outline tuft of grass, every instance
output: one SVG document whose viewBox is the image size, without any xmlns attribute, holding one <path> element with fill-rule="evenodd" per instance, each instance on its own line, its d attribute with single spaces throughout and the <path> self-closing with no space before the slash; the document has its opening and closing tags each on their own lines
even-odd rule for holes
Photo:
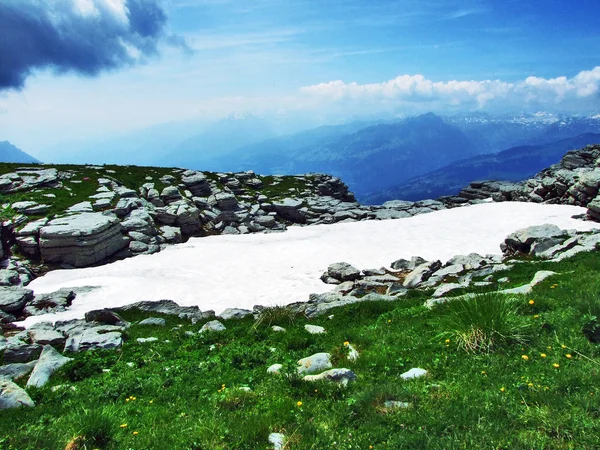
<svg viewBox="0 0 600 450">
<path fill-rule="evenodd" d="M 255 328 L 264 327 L 269 327 L 275 325 L 283 327 L 294 325 L 298 318 L 298 314 L 282 304 L 274 306 L 262 308 L 258 314 L 254 326 Z"/>
<path fill-rule="evenodd" d="M 531 323 L 519 313 L 520 307 L 516 300 L 497 294 L 483 294 L 470 298 L 451 301 L 439 307 L 441 314 L 438 318 L 440 325 L 444 330 L 438 336 L 456 344 L 459 348 L 469 353 L 488 353 L 504 345 L 515 343 L 524 344 L 532 338 L 532 330 Z"/>
</svg>

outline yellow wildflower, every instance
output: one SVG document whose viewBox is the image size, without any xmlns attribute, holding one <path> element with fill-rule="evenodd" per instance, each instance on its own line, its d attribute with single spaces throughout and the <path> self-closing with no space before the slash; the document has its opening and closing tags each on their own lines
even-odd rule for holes
<svg viewBox="0 0 600 450">
<path fill-rule="evenodd" d="M 532 317 L 535 319 L 539 318 L 539 314 L 538 316 L 537 314 Z"/>
<path fill-rule="evenodd" d="M 565 349 L 566 347 L 566 345 L 562 344 L 561 343 L 561 348 Z"/>
<path fill-rule="evenodd" d="M 450 339 L 446 339 L 445 342 L 446 344 L 450 343 Z"/>
<path fill-rule="evenodd" d="M 561 366 L 557 363 L 554 363 L 553 366 L 554 368 L 558 368 Z"/>
<path fill-rule="evenodd" d="M 530 358 L 526 355 L 522 355 L 521 357 L 524 361 L 528 361 L 529 359 Z"/>
<path fill-rule="evenodd" d="M 134 431 L 132 434 L 134 435 L 138 435 L 140 433 L 138 431 Z"/>
<path fill-rule="evenodd" d="M 535 302 L 533 299 L 531 301 L 530 299 L 528 303 L 531 305 L 533 305 Z"/>
<path fill-rule="evenodd" d="M 345 346 L 349 346 L 350 345 L 349 341 L 344 341 L 343 345 Z"/>
<path fill-rule="evenodd" d="M 126 428 L 128 426 L 125 422 L 124 424 L 122 424 L 121 423 L 120 428 Z"/>
<path fill-rule="evenodd" d="M 528 385 L 529 387 L 533 387 L 533 383 L 529 382 Z"/>
<path fill-rule="evenodd" d="M 540 355 L 542 358 L 546 358 L 547 355 L 545 353 L 541 353 Z"/>
<path fill-rule="evenodd" d="M 566 358 L 570 359 L 573 357 L 571 356 L 573 355 L 569 354 L 564 355 L 566 356 Z"/>
<path fill-rule="evenodd" d="M 301 407 L 303 403 L 301 402 L 303 401 L 298 401 L 297 404 L 298 407 Z"/>
<path fill-rule="evenodd" d="M 505 387 L 501 387 L 500 390 L 501 392 L 505 392 Z"/>
</svg>

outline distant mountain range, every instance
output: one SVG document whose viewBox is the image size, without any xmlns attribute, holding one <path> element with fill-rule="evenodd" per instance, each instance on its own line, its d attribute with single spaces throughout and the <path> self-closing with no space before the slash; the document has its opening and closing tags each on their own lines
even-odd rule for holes
<svg viewBox="0 0 600 450">
<path fill-rule="evenodd" d="M 9 142 L 7 141 L 0 141 L 0 162 L 21 163 L 39 163 L 40 161 L 28 154 L 24 152 Z"/>
<path fill-rule="evenodd" d="M 536 146 L 522 146 L 511 148 L 501 152 L 476 156 L 452 163 L 442 168 L 408 180 L 402 183 L 379 192 L 364 196 L 362 200 L 367 204 L 380 204 L 386 201 L 397 199 L 415 201 L 436 198 L 446 195 L 455 195 L 472 181 L 488 180 L 520 181 L 531 177 L 543 169 L 557 163 L 567 151 L 581 148 L 587 145 L 600 143 L 600 134 L 587 133 L 576 137 Z"/>
<path fill-rule="evenodd" d="M 517 147 L 534 147 L 538 150 L 528 150 L 540 156 L 546 165 L 556 162 L 562 156 L 554 153 L 553 148 L 562 149 L 566 144 L 553 144 L 585 134 L 600 134 L 600 116 L 574 117 L 543 113 L 495 116 L 479 113 L 443 117 L 430 113 L 411 118 L 362 121 L 347 124 L 315 127 L 316 121 L 292 116 L 266 117 L 239 115 L 208 123 L 186 122 L 159 125 L 121 135 L 82 142 L 72 142 L 39 152 L 48 162 L 77 163 L 110 163 L 164 166 L 216 171 L 253 171 L 265 174 L 298 174 L 310 172 L 328 173 L 341 177 L 361 201 L 376 202 L 393 194 L 398 197 L 416 199 L 430 192 L 449 192 L 453 185 L 452 176 L 462 185 L 477 178 L 489 178 L 491 173 L 505 174 L 512 173 L 510 179 L 531 176 L 537 169 L 527 163 L 525 154 L 509 157 L 506 164 L 485 159 L 473 160 L 474 166 L 456 167 L 443 176 L 445 180 L 433 184 L 426 182 L 432 173 L 456 162 Z M 575 144 L 565 150 L 583 145 Z M 546 158 L 545 151 L 554 156 Z"/>
</svg>

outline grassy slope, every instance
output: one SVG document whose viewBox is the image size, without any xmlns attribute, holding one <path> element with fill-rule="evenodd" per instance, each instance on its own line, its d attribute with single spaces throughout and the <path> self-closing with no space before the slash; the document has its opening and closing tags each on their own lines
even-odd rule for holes
<svg viewBox="0 0 600 450">
<path fill-rule="evenodd" d="M 0 220 L 7 220 L 19 215 L 7 205 L 20 201 L 35 201 L 41 204 L 51 205 L 49 211 L 43 215 L 28 215 L 28 221 L 34 220 L 44 217 L 54 217 L 77 203 L 90 200 L 89 197 L 94 194 L 99 186 L 97 178 L 107 178 L 115 180 L 121 184 L 138 192 L 140 187 L 144 184 L 150 182 L 154 183 L 159 192 L 167 186 L 158 179 L 165 175 L 174 175 L 180 183 L 180 175 L 173 168 L 157 167 L 106 165 L 102 166 L 68 165 L 45 165 L 6 163 L 0 163 L 0 175 L 11 172 L 19 172 L 18 168 L 31 167 L 56 168 L 61 172 L 67 172 L 71 174 L 71 178 L 62 180 L 63 187 L 56 188 L 44 187 L 25 192 L 19 192 L 8 194 L 0 194 Z M 292 176 L 285 176 L 278 179 L 272 176 L 257 176 L 264 182 L 264 187 L 258 190 L 249 187 L 245 188 L 247 194 L 254 195 L 258 193 L 266 195 L 272 200 L 277 200 L 292 195 L 300 194 L 305 187 L 305 182 L 300 178 Z M 203 172 L 209 179 L 216 182 L 219 188 L 223 188 L 216 173 Z M 53 194 L 56 198 L 47 198 L 44 194 Z M 145 177 L 152 177 L 151 182 Z"/>
<path fill-rule="evenodd" d="M 549 268 L 561 273 L 538 286 L 531 296 L 517 298 L 522 316 L 533 325 L 534 338 L 527 346 L 511 343 L 490 354 L 468 354 L 438 335 L 446 330 L 438 319 L 445 314 L 444 306 L 427 311 L 419 298 L 391 303 L 366 303 L 333 310 L 333 320 L 324 317 L 308 321 L 298 317 L 294 323 L 275 321 L 289 330 L 285 333 L 273 333 L 266 322 L 255 327 L 252 319 L 225 322 L 228 331 L 202 336 L 186 336 L 184 332 L 201 327 L 169 316 L 166 328 L 132 326 L 123 350 L 74 354 L 75 361 L 53 377 L 48 387 L 31 391 L 37 407 L 0 412 L 0 447 L 8 449 L 63 448 L 76 436 L 85 436 L 86 448 L 145 449 L 268 449 L 267 437 L 270 432 L 283 432 L 290 438 L 287 448 L 310 449 L 426 448 L 431 449 L 464 448 L 600 448 L 599 364 L 600 346 L 589 341 L 582 332 L 590 305 L 598 311 L 600 253 L 592 252 L 561 263 L 520 264 L 508 274 L 515 286 L 536 270 Z M 326 384 L 311 384 L 292 377 L 267 375 L 266 367 L 281 362 L 292 375 L 295 360 L 323 350 L 333 354 L 335 367 L 349 367 L 359 378 L 345 389 Z M 423 367 L 431 373 L 426 378 L 403 382 L 398 375 L 413 367 Z M 386 399 L 412 402 L 411 408 L 388 412 L 381 407 Z M 309 335 L 302 327 L 306 323 L 325 326 L 327 335 Z M 346 360 L 346 340 L 362 354 L 356 362 Z M 134 338 L 156 336 L 161 342 L 138 344 Z M 252 392 L 239 391 L 239 386 L 250 386 Z M 140 320 L 144 315 L 127 316 L 128 320 Z M 70 386 L 53 392 L 50 386 Z"/>
</svg>

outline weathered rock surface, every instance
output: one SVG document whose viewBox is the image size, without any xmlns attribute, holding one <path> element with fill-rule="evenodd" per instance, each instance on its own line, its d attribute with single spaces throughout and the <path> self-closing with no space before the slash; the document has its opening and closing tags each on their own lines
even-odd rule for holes
<svg viewBox="0 0 600 450">
<path fill-rule="evenodd" d="M 72 360 L 72 358 L 64 357 L 50 345 L 46 345 L 43 350 L 37 363 L 27 383 L 27 387 L 40 387 L 45 385 L 48 381 L 50 377 L 54 372 L 67 363 Z"/>
<path fill-rule="evenodd" d="M 20 387 L 12 381 L 4 379 L 0 379 L 0 409 L 10 409 L 24 406 L 29 407 L 33 407 L 34 403 L 25 390 Z"/>
</svg>

